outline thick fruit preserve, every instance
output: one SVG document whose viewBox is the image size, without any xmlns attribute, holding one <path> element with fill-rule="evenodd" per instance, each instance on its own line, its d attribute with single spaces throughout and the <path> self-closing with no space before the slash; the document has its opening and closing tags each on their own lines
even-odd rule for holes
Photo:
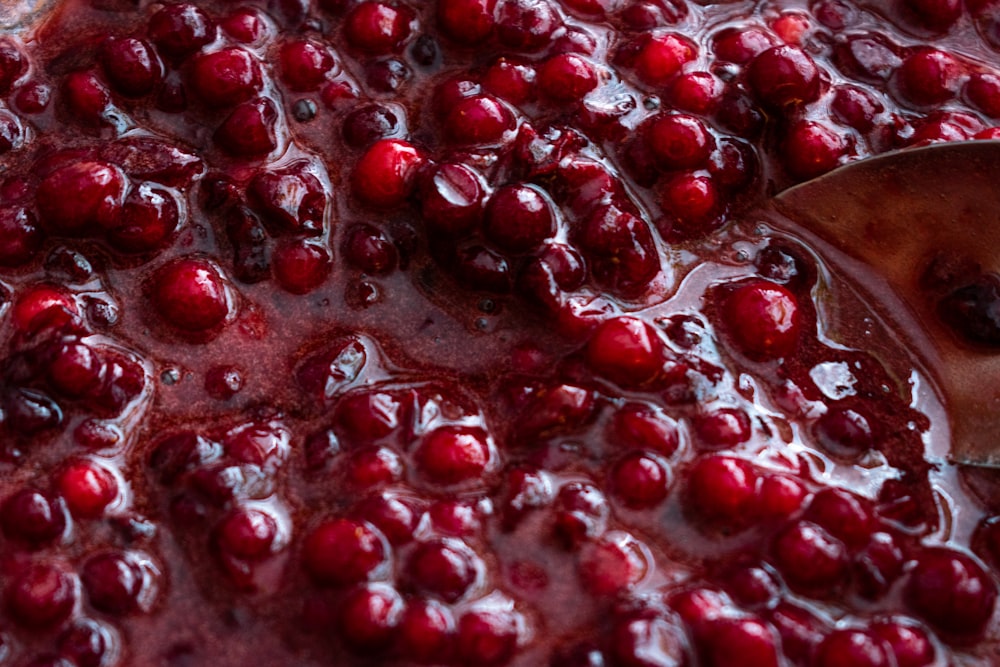
<svg viewBox="0 0 1000 667">
<path fill-rule="evenodd" d="M 701 3 L 674 0 L 207 0 L 190 4 L 126 0 L 67 0 L 19 24 L 8 6 L 0 48 L 0 664 L 16 667 L 296 667 L 384 665 L 607 667 L 985 667 L 999 664 L 1000 477 L 950 464 L 948 415 L 899 331 L 795 234 L 768 224 L 767 198 L 785 188 L 879 152 L 936 142 L 1000 136 L 1000 4 L 995 0 L 838 0 Z M 926 273 L 940 315 L 969 346 L 1000 343 L 1000 279 L 939 258 Z"/>
</svg>

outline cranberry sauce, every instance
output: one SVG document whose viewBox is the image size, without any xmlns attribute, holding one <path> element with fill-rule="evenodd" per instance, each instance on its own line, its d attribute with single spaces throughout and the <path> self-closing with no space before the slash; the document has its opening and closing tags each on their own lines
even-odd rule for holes
<svg viewBox="0 0 1000 667">
<path fill-rule="evenodd" d="M 998 480 L 980 472 L 971 494 L 948 452 L 947 419 L 899 338 L 804 243 L 772 231 L 756 213 L 773 192 L 874 153 L 931 142 L 998 137 L 1000 6 L 988 0 L 830 0 L 702 5 L 678 0 L 257 0 L 190 4 L 68 0 L 37 23 L 0 35 L 0 664 L 21 667 L 373 665 L 696 667 L 917 667 L 998 664 L 1000 629 L 995 620 L 1000 544 Z M 990 323 L 992 302 L 971 309 L 964 294 L 952 309 Z"/>
</svg>

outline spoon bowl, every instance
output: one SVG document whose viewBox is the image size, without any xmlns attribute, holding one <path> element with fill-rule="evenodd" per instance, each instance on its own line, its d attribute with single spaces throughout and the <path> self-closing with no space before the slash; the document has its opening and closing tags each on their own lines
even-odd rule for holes
<svg viewBox="0 0 1000 667">
<path fill-rule="evenodd" d="M 780 193 L 773 201 L 777 224 L 794 233 L 805 231 L 833 250 L 822 255 L 868 293 L 877 308 L 894 311 L 901 335 L 933 379 L 949 416 L 954 462 L 1000 468 L 1000 140 L 939 144 L 889 153 L 845 166 Z M 904 314 L 885 303 L 891 300 L 903 304 Z"/>
</svg>

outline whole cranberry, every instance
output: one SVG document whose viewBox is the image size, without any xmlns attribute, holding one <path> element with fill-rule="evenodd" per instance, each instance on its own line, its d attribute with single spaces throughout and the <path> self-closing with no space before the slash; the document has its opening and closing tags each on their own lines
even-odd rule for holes
<svg viewBox="0 0 1000 667">
<path fill-rule="evenodd" d="M 669 472 L 665 465 L 655 457 L 638 452 L 633 452 L 627 454 L 616 463 L 611 472 L 611 481 L 615 494 L 627 506 L 634 509 L 641 509 L 653 507 L 661 503 L 667 496 L 671 482 Z"/>
<path fill-rule="evenodd" d="M 497 191 L 490 199 L 486 211 L 484 233 L 499 248 L 513 252 L 523 252 L 536 247 L 554 232 L 555 220 L 552 206 L 541 190 L 534 186 L 523 184 L 505 186 Z"/>
<path fill-rule="evenodd" d="M 65 326 L 79 316 L 79 309 L 72 295 L 63 288 L 45 284 L 38 284 L 25 289 L 18 295 L 11 312 L 11 319 L 19 332 L 26 333 L 49 326 L 57 328 Z"/>
<path fill-rule="evenodd" d="M 640 386 L 654 379 L 663 369 L 667 352 L 658 332 L 649 324 L 642 320 L 632 317 L 620 317 L 605 321 L 595 331 L 585 349 L 585 355 L 588 365 L 596 374 L 627 387 Z"/>
<path fill-rule="evenodd" d="M 519 626 L 516 612 L 499 608 L 497 609 L 474 609 L 465 613 L 459 620 L 456 641 L 457 654 L 465 664 L 481 665 L 485 667 L 496 667 L 506 664 L 514 654 L 519 636 Z"/>
<path fill-rule="evenodd" d="M 537 51 L 548 45 L 554 33 L 561 26 L 561 19 L 554 4 L 529 0 L 497 0 L 495 13 L 496 21 L 495 31 L 498 39 L 502 45 L 514 51 L 528 53 Z"/>
<path fill-rule="evenodd" d="M 153 48 L 143 40 L 131 37 L 124 38 L 107 38 L 102 46 L 101 61 L 104 71 L 116 91 L 130 97 L 140 97 L 151 93 L 162 76 L 162 66 Z"/>
<path fill-rule="evenodd" d="M 420 664 L 437 663 L 446 663 L 450 657 L 454 647 L 456 624 L 450 608 L 436 602 L 419 598 L 411 598 L 407 603 L 399 623 L 397 638 L 400 653 Z"/>
<path fill-rule="evenodd" d="M 847 571 L 848 552 L 843 543 L 832 536 L 820 526 L 807 521 L 799 521 L 786 528 L 776 538 L 774 544 L 775 565 L 792 588 L 808 591 L 818 595 L 827 594 L 843 581 Z"/>
<path fill-rule="evenodd" d="M 157 269 L 151 281 L 150 292 L 152 304 L 162 320 L 174 328 L 191 333 L 205 332 L 221 325 L 230 314 L 230 304 L 224 279 L 218 268 L 210 261 L 197 257 L 187 257 L 169 263 Z"/>
<path fill-rule="evenodd" d="M 614 664 L 623 667 L 683 667 L 692 664 L 686 639 L 683 631 L 671 618 L 647 612 L 643 613 L 624 614 L 613 619 L 610 637 L 610 652 L 614 659 Z"/>
<path fill-rule="evenodd" d="M 241 508 L 230 513 L 219 526 L 217 533 L 218 546 L 225 554 L 242 559 L 257 559 L 269 554 L 277 534 L 277 523 L 270 513 L 250 508 Z"/>
<path fill-rule="evenodd" d="M 191 88 L 210 107 L 228 107 L 252 99 L 262 86 L 262 76 L 260 64 L 248 51 L 238 47 L 231 47 L 198 56 L 194 59 L 189 77 Z"/>
<path fill-rule="evenodd" d="M 59 167 L 50 173 L 39 186 L 36 199 L 42 223 L 55 232 L 63 234 L 81 234 L 93 228 L 111 228 L 118 222 L 126 194 L 127 179 L 120 169 L 108 163 L 88 161 L 77 161 Z"/>
<path fill-rule="evenodd" d="M 382 584 L 369 584 L 353 590 L 342 603 L 340 609 L 340 618 L 337 628 L 342 639 L 351 650 L 358 654 L 369 655 L 385 651 L 390 646 L 404 607 L 403 599 L 392 587 Z"/>
<path fill-rule="evenodd" d="M 514 115 L 504 103 L 489 95 L 477 95 L 461 99 L 449 111 L 444 123 L 445 130 L 452 143 L 463 146 L 485 146 L 499 143 L 515 126 Z"/>
<path fill-rule="evenodd" d="M 538 69 L 537 75 L 539 91 L 545 96 L 556 102 L 561 103 L 581 102 L 588 93 L 598 87 L 598 75 L 593 65 L 585 59 L 574 54 L 558 54 L 545 61 Z"/>
<path fill-rule="evenodd" d="M 164 6 L 151 17 L 148 28 L 149 37 L 159 49 L 172 58 L 179 59 L 186 57 L 215 39 L 215 27 L 213 22 L 198 6 L 183 3 Z"/>
<path fill-rule="evenodd" d="M 291 294 L 305 294 L 319 287 L 326 279 L 333 267 L 329 250 L 320 243 L 307 240 L 299 241 L 287 241 L 279 245 L 272 254 L 272 266 L 276 283 Z"/>
<path fill-rule="evenodd" d="M 142 559 L 136 555 L 117 552 L 107 552 L 92 557 L 84 564 L 81 574 L 83 585 L 92 606 L 102 612 L 113 615 L 121 616 L 148 605 L 150 601 L 146 599 L 154 592 L 142 566 Z"/>
<path fill-rule="evenodd" d="M 38 563 L 30 566 L 24 571 L 10 578 L 6 590 L 6 600 L 12 612 L 12 618 L 20 624 L 33 628 L 44 628 L 59 624 L 65 620 L 72 611 L 77 599 L 77 587 L 73 576 L 61 566 L 54 564 Z"/>
<path fill-rule="evenodd" d="M 770 48 L 756 56 L 747 68 L 747 79 L 753 92 L 762 103 L 776 108 L 806 104 L 819 98 L 821 84 L 820 71 L 811 57 L 801 49 L 795 46 L 783 45 Z"/>
<path fill-rule="evenodd" d="M 411 13 L 404 5 L 398 6 L 372 0 L 367 0 L 356 5 L 347 15 L 344 25 L 344 33 L 346 40 L 353 48 L 375 55 L 384 55 L 396 51 L 410 34 Z"/>
<path fill-rule="evenodd" d="M 225 152 L 235 157 L 248 158 L 258 158 L 274 150 L 278 145 L 277 134 L 278 111 L 273 101 L 265 98 L 260 98 L 239 104 L 219 127 L 215 134 L 215 141 Z"/>
<path fill-rule="evenodd" d="M 66 526 L 65 510 L 57 500 L 42 492 L 29 489 L 24 489 L 8 497 L 0 508 L 0 523 L 6 536 L 12 539 L 17 539 L 39 544 L 52 541 L 62 534 Z"/>
<path fill-rule="evenodd" d="M 621 531 L 614 531 L 607 534 L 599 541 L 588 544 L 580 551 L 579 574 L 581 581 L 586 589 L 597 596 L 613 596 L 633 587 L 647 575 L 650 566 L 644 549 L 644 545 L 629 534 Z"/>
<path fill-rule="evenodd" d="M 702 121 L 692 116 L 681 114 L 666 114 L 655 117 L 649 124 L 647 130 L 651 150 L 660 163 L 667 169 L 688 169 L 700 167 L 705 164 L 715 145 L 715 140 Z"/>
<path fill-rule="evenodd" d="M 975 636 L 981 633 L 993 614 L 997 595 L 997 587 L 995 581 L 979 562 L 970 556 L 948 548 L 939 547 L 926 549 L 918 555 L 905 590 L 906 601 L 911 608 L 936 628 L 956 635 Z"/>
<path fill-rule="evenodd" d="M 366 581 L 386 565 L 390 550 L 385 539 L 374 527 L 367 524 L 340 518 L 325 521 L 315 528 L 305 539 L 302 550 L 302 559 L 305 569 L 319 582 L 341 585 Z"/>
<path fill-rule="evenodd" d="M 70 511 L 74 516 L 84 518 L 95 518 L 103 514 L 105 510 L 120 494 L 118 480 L 107 468 L 92 461 L 83 460 L 72 463 L 60 474 L 58 481 L 58 488 Z"/>
<path fill-rule="evenodd" d="M 787 131 L 782 149 L 783 163 L 791 175 L 799 179 L 806 179 L 818 176 L 838 166 L 849 152 L 848 143 L 840 134 L 823 123 L 816 121 L 801 121 L 793 124 Z"/>
<path fill-rule="evenodd" d="M 963 67 L 957 59 L 949 53 L 934 48 L 925 48 L 917 50 L 904 59 L 896 72 L 899 87 L 905 98 L 914 103 L 923 106 L 936 105 L 947 101 L 955 96 L 963 81 Z"/>
<path fill-rule="evenodd" d="M 780 641 L 775 630 L 767 623 L 756 618 L 720 618 L 712 622 L 704 634 L 703 642 L 708 664 L 717 667 L 739 664 L 748 667 L 777 667 L 782 664 L 779 651 Z"/>
<path fill-rule="evenodd" d="M 334 70 L 335 61 L 326 47 L 312 40 L 299 40 L 289 42 L 283 45 L 280 52 L 281 74 L 283 80 L 293 91 L 308 91 L 315 90 L 326 81 L 328 74 Z"/>
<path fill-rule="evenodd" d="M 637 44 L 630 46 L 634 53 L 626 56 L 640 81 L 649 86 L 664 86 L 680 73 L 685 64 L 696 59 L 698 52 L 697 47 L 685 37 L 672 33 L 654 33 L 640 39 Z"/>
<path fill-rule="evenodd" d="M 784 286 L 764 281 L 757 281 L 743 284 L 725 298 L 722 314 L 727 331 L 741 352 L 754 360 L 768 361 L 785 357 L 793 353 L 798 344 L 801 327 L 797 297 Z"/>
<path fill-rule="evenodd" d="M 381 208 L 393 208 L 401 205 L 413 189 L 418 171 L 425 161 L 422 152 L 408 142 L 394 139 L 382 139 L 371 146 L 358 162 L 352 176 L 352 190 L 357 197 L 370 206 Z"/>
<path fill-rule="evenodd" d="M 429 433 L 425 436 L 416 455 L 419 471 L 431 482 L 441 485 L 447 485 L 467 483 L 480 479 L 490 466 L 492 461 L 491 447 L 487 439 L 487 435 L 481 428 L 442 426 Z"/>
<path fill-rule="evenodd" d="M 691 512 L 708 520 L 711 524 L 738 527 L 746 522 L 755 497 L 757 474 L 747 462 L 737 458 L 718 456 L 710 456 L 697 461 L 688 473 L 686 504 Z"/>
<path fill-rule="evenodd" d="M 872 626 L 871 631 L 878 637 L 887 643 L 891 654 L 895 657 L 898 667 L 928 667 L 936 662 L 937 648 L 928 631 L 913 621 L 902 618 L 881 619 Z"/>
<path fill-rule="evenodd" d="M 454 539 L 446 539 L 420 543 L 411 555 L 406 566 L 407 576 L 417 590 L 452 604 L 463 598 L 474 584 L 482 569 L 482 564 L 478 556 L 462 542 Z"/>
<path fill-rule="evenodd" d="M 888 652 L 884 641 L 870 633 L 862 630 L 849 629 L 835 630 L 819 645 L 816 663 L 818 667 L 888 667 L 894 663 Z"/>
<path fill-rule="evenodd" d="M 82 619 L 73 623 L 60 637 L 58 643 L 60 652 L 72 660 L 74 667 L 111 667 L 112 662 L 121 651 L 120 640 L 116 632 L 110 627 L 97 621 L 86 619 Z"/>
</svg>

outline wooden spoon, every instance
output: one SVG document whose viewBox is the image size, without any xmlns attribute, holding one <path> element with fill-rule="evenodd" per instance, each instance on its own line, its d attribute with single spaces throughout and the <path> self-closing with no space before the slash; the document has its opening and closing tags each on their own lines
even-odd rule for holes
<svg viewBox="0 0 1000 667">
<path fill-rule="evenodd" d="M 818 254 L 867 292 L 871 303 L 884 314 L 895 309 L 895 327 L 934 380 L 949 417 L 954 462 L 1000 468 L 1000 296 L 988 286 L 1000 284 L 1000 269 L 1000 140 L 941 144 L 895 152 L 854 163 L 780 193 L 774 201 L 776 225 L 820 239 Z M 979 295 L 979 327 L 970 334 L 967 316 L 955 313 L 968 306 L 970 296 Z M 997 330 L 990 331 L 991 313 Z"/>
</svg>

